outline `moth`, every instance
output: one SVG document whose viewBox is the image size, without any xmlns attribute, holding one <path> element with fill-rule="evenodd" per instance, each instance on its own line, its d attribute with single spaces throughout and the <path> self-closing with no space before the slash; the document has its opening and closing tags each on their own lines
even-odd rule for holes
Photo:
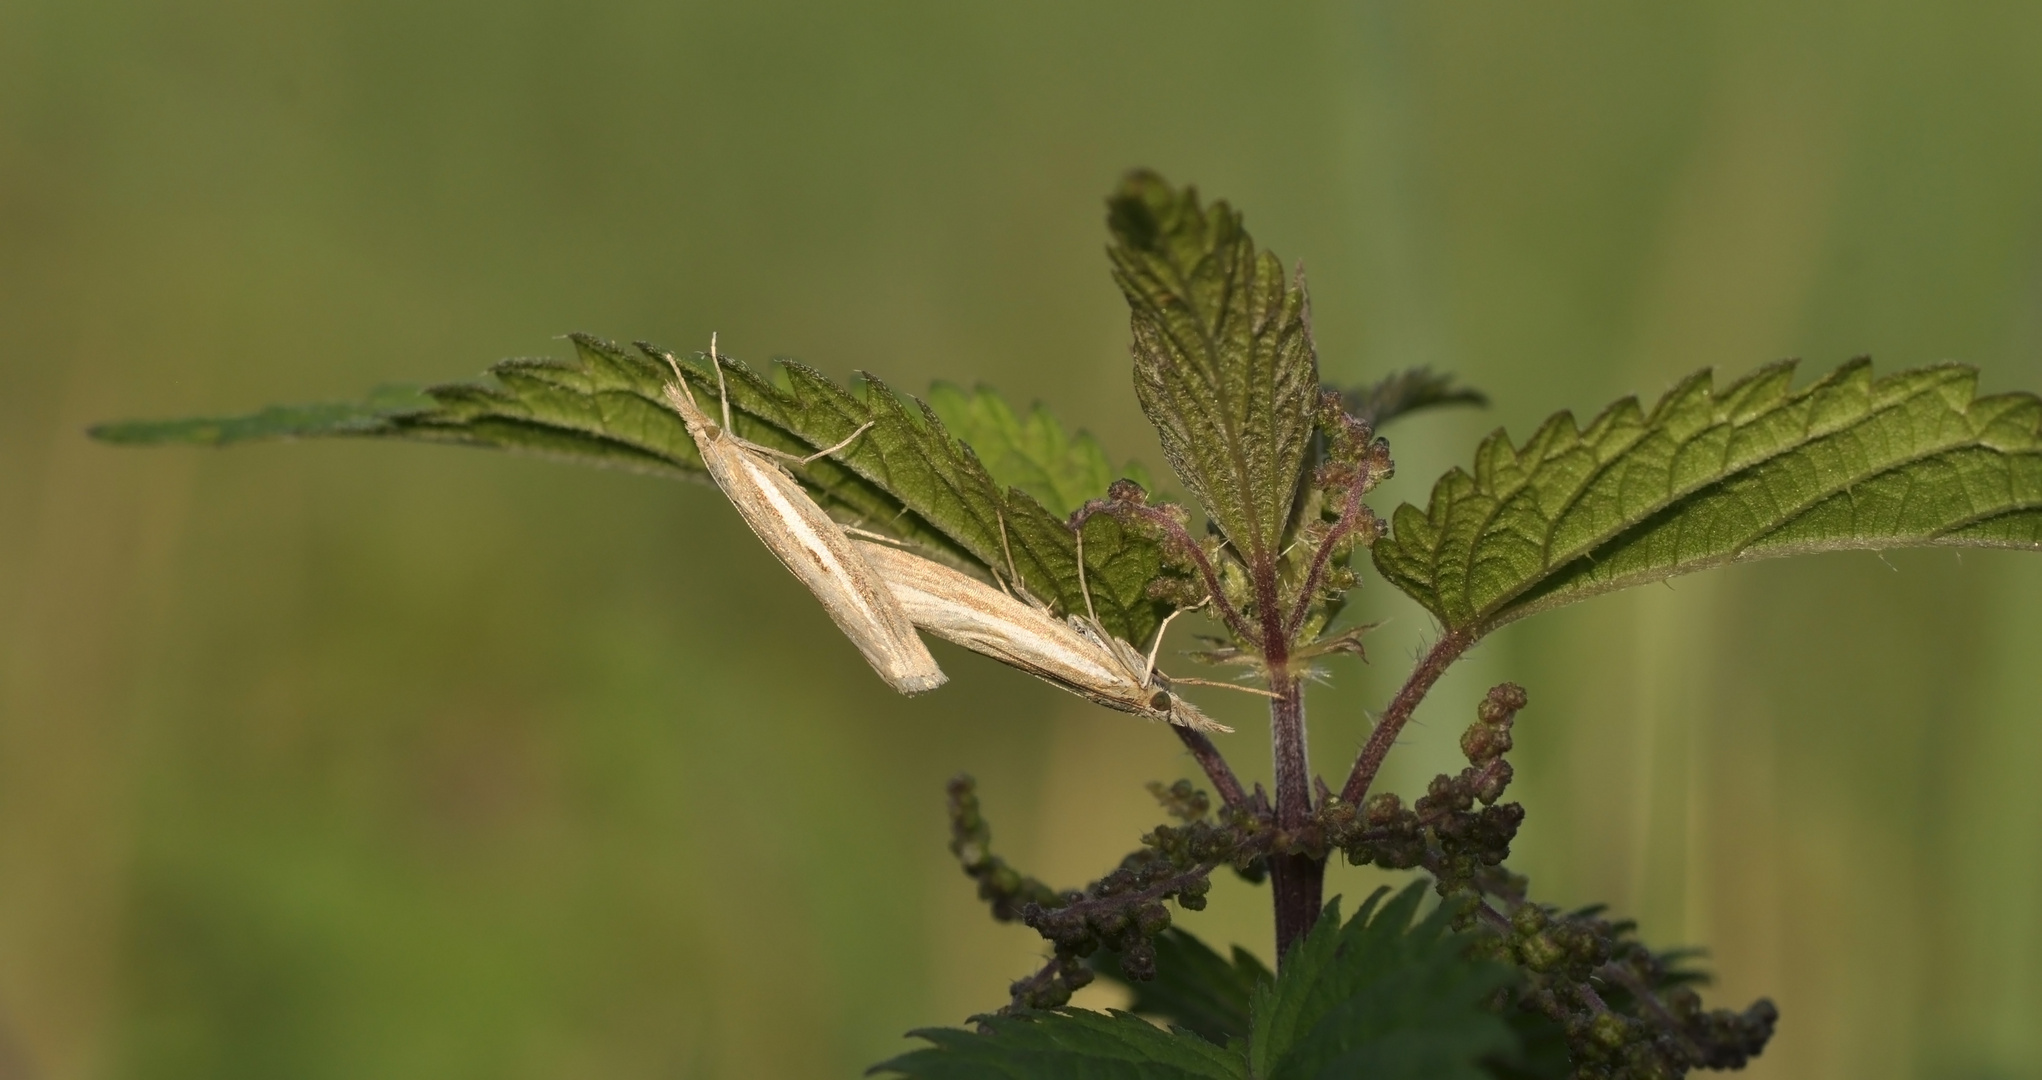
<svg viewBox="0 0 2042 1080">
<path fill-rule="evenodd" d="M 666 402 L 680 417 L 698 449 L 709 474 L 761 542 L 815 595 L 831 618 L 885 681 L 902 693 L 910 695 L 936 689 L 948 680 L 917 634 L 905 610 L 841 528 L 807 494 L 776 458 L 788 458 L 804 464 L 839 451 L 861 436 L 871 426 L 869 422 L 840 443 L 803 459 L 741 439 L 731 429 L 730 404 L 714 336 L 709 350 L 723 404 L 720 427 L 697 404 L 674 356 L 663 355 L 674 371 L 674 381 L 663 386 Z"/>
<path fill-rule="evenodd" d="M 999 660 L 1106 707 L 1201 731 L 1231 732 L 1172 691 L 1172 681 L 1154 667 L 1154 658 L 1106 631 L 1094 618 L 1059 619 L 1034 598 L 1019 599 L 955 570 L 894 547 L 859 539 L 854 542 L 917 626 L 947 640 Z"/>
</svg>

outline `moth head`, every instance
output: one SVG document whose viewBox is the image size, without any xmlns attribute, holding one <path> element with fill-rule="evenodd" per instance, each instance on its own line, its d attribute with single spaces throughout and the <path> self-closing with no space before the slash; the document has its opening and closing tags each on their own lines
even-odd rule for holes
<svg viewBox="0 0 2042 1080">
<path fill-rule="evenodd" d="M 1200 731 L 1231 732 L 1232 729 L 1211 719 L 1188 700 L 1173 693 L 1166 679 L 1159 671 L 1152 675 L 1152 680 L 1146 701 L 1147 713 L 1151 718 L 1165 721 L 1178 726 Z"/>
<path fill-rule="evenodd" d="M 701 438 L 711 426 L 707 416 L 702 412 L 685 382 L 677 378 L 674 382 L 665 383 L 662 388 L 664 397 L 668 405 L 682 420 L 691 437 Z"/>
</svg>

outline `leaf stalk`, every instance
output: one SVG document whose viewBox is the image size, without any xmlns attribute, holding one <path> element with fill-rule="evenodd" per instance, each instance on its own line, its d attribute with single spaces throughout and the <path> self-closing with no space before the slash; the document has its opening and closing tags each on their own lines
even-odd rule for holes
<svg viewBox="0 0 2042 1080">
<path fill-rule="evenodd" d="M 1307 574 L 1300 587 L 1295 604 L 1284 624 L 1285 636 L 1295 635 L 1307 617 L 1336 547 L 1352 533 L 1368 511 L 1363 502 L 1363 496 L 1372 485 L 1374 478 L 1372 466 L 1364 460 L 1357 468 L 1356 476 L 1347 488 L 1340 517 L 1318 546 Z"/>
<path fill-rule="evenodd" d="M 1341 791 L 1341 800 L 1352 806 L 1361 806 L 1387 754 L 1418 705 L 1448 667 L 1473 645 L 1478 636 L 1472 629 L 1462 628 L 1446 632 L 1414 669 L 1378 721 L 1359 754 Z"/>
<path fill-rule="evenodd" d="M 1225 806 L 1237 809 L 1248 804 L 1248 797 L 1239 780 L 1215 744 L 1205 734 L 1192 728 L 1173 724 L 1169 725 L 1199 764 L 1218 792 Z"/>
<path fill-rule="evenodd" d="M 1240 637 L 1255 640 L 1257 636 L 1248 622 L 1227 598 L 1214 566 L 1183 524 L 1166 512 L 1126 498 L 1110 496 L 1106 498 L 1092 500 L 1071 515 L 1069 526 L 1074 533 L 1081 536 L 1083 526 L 1090 517 L 1098 513 L 1135 518 L 1158 528 L 1168 536 L 1171 545 L 1184 552 L 1198 571 L 1212 601 L 1214 610 L 1228 629 Z"/>
</svg>

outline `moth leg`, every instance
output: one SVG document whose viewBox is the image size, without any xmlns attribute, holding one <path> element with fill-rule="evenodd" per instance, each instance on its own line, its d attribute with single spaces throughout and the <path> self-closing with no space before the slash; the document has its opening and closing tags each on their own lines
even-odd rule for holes
<svg viewBox="0 0 2042 1080">
<path fill-rule="evenodd" d="M 1076 562 L 1081 592 L 1085 601 L 1088 616 L 1096 626 L 1098 622 L 1086 576 L 1082 526 L 1074 530 L 1076 538 Z"/>
<path fill-rule="evenodd" d="M 846 533 L 870 540 L 884 543 L 888 546 L 905 549 L 904 544 L 897 538 L 846 524 L 842 526 Z"/>
<path fill-rule="evenodd" d="M 1176 609 L 1163 620 L 1156 633 L 1154 643 L 1146 658 L 1146 666 L 1141 679 L 1141 685 L 1148 686 L 1155 671 L 1156 660 L 1169 623 L 1183 613 L 1183 609 Z"/>
<path fill-rule="evenodd" d="M 1196 685 L 1229 689 L 1282 701 L 1282 695 L 1263 689 L 1245 686 L 1233 683 L 1186 677 L 1172 677 L 1170 681 L 1174 685 Z"/>
<path fill-rule="evenodd" d="M 1002 547 L 1009 571 L 1009 578 L 1018 586 L 1020 582 L 1009 544 L 1007 531 L 1005 527 L 1003 510 L 996 508 L 996 521 L 1002 543 Z M 1013 596 L 1013 590 L 1009 588 L 1007 582 L 999 579 L 995 573 L 996 582 L 998 580 L 1002 588 L 1009 596 Z"/>
<path fill-rule="evenodd" d="M 788 462 L 798 465 L 805 465 L 833 453 L 854 441 L 870 428 L 875 425 L 877 421 L 868 421 L 849 437 L 834 446 L 805 456 L 770 446 L 765 445 L 730 434 L 730 439 L 749 451 L 775 459 L 779 462 Z"/>
<path fill-rule="evenodd" d="M 852 444 L 876 424 L 876 420 L 869 420 L 850 435 L 835 445 L 805 457 L 794 458 L 800 464 L 805 465 L 816 460 L 830 455 Z"/>
</svg>

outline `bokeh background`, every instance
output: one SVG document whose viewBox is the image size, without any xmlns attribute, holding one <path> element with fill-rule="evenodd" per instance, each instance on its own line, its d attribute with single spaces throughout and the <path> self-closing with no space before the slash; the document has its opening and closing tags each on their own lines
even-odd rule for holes
<svg viewBox="0 0 2042 1080">
<path fill-rule="evenodd" d="M 84 439 L 88 422 L 355 396 L 377 382 L 465 378 L 503 355 L 566 354 L 565 330 L 801 358 L 840 377 L 869 368 L 902 388 L 985 381 L 1096 433 L 1115 457 L 1161 462 L 1129 389 L 1124 308 L 1106 274 L 1102 199 L 1124 168 L 1146 165 L 1242 205 L 1259 240 L 1309 267 L 1325 375 L 1351 383 L 1414 362 L 1448 367 L 1494 394 L 1494 409 L 1412 420 L 1394 433 L 1401 474 L 1377 505 L 1418 498 L 1488 430 L 1662 390 L 1684 372 L 1803 355 L 1816 370 L 1869 351 L 1888 369 L 1954 357 L 1980 366 L 1987 389 L 2042 388 L 2042 6 L 1995 3 L 784 4 L 513 0 L 12 0 L 0 5 L 0 1077 L 841 1077 L 906 1046 L 900 1033 L 992 1007 L 1038 952 L 1030 932 L 991 924 L 944 852 L 943 780 L 977 774 L 1002 849 L 1049 879 L 1089 881 L 1158 818 L 1140 783 L 1196 773 L 1167 733 L 939 645 L 952 687 L 913 702 L 890 695 L 711 489 L 456 449 L 332 442 L 207 451 L 114 449 Z M 1508 677 L 1529 686 L 1516 790 L 1531 811 L 1515 863 L 1550 900 L 1608 900 L 1657 942 L 1711 945 L 1723 1004 L 1772 994 L 1786 1017 L 1758 1078 L 2042 1078 L 2042 557 L 1946 552 L 1835 556 L 1725 570 L 1535 618 L 1490 640 L 1436 692 L 1389 771 L 1407 794 L 1443 765 L 1483 688 Z M 1316 764 L 1336 779 L 1430 626 L 1420 610 L 1370 582 L 1355 617 L 1382 620 L 1369 666 L 1347 665 L 1311 699 Z M 1266 896 L 1230 882 L 1188 928 L 1267 951 Z M 1243 731 L 1225 743 L 1245 772 L 1266 776 L 1265 728 L 1250 699 L 1209 701 Z"/>
</svg>

